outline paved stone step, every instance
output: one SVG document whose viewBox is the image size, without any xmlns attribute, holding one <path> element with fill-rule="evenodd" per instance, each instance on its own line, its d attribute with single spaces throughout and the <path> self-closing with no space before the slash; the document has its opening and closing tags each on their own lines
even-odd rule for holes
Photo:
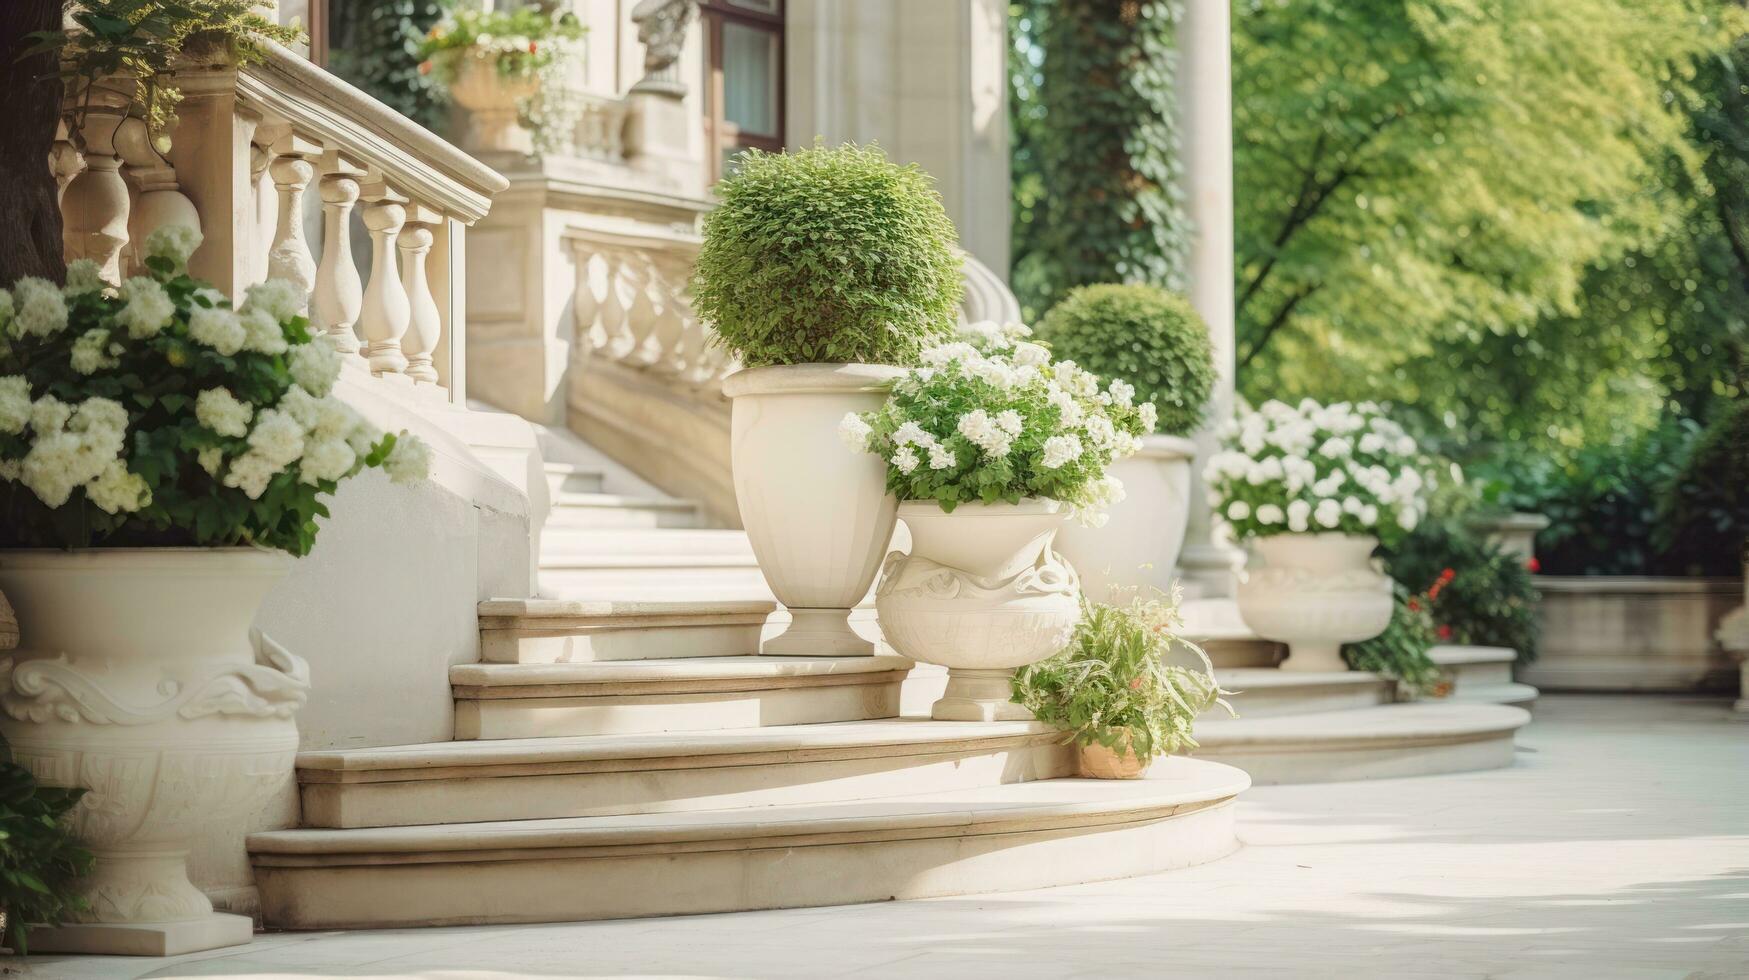
<svg viewBox="0 0 1749 980">
<path fill-rule="evenodd" d="M 1429 657 L 1450 673 L 1457 688 L 1513 684 L 1513 668 L 1517 658 L 1516 650 L 1500 647 L 1454 645 L 1438 645 L 1429 650 Z"/>
<path fill-rule="evenodd" d="M 694 528 L 702 522 L 698 505 L 694 501 L 628 496 L 615 494 L 563 491 L 552 495 L 547 522 L 548 527 L 663 527 Z"/>
<path fill-rule="evenodd" d="M 540 572 L 541 587 L 545 593 L 572 599 L 657 602 L 710 601 L 770 601 L 773 594 L 753 558 L 736 554 L 637 554 L 550 556 L 543 554 Z"/>
<path fill-rule="evenodd" d="M 1457 686 L 1444 701 L 1454 703 L 1471 703 L 1507 705 L 1531 711 L 1540 695 L 1539 689 L 1529 685 L 1514 683 Z"/>
<path fill-rule="evenodd" d="M 1274 717 L 1205 720 L 1197 725 L 1198 757 L 1243 768 L 1258 785 L 1321 782 L 1436 774 L 1510 766 L 1514 755 L 1514 733 L 1531 719 L 1523 709 L 1501 705 L 1442 702 L 1412 702 L 1349 710 Z"/>
<path fill-rule="evenodd" d="M 1074 771 L 1074 754 L 1060 732 L 1037 722 L 959 723 L 909 719 L 880 720 L 704 732 L 462 741 L 300 753 L 297 761 L 305 826 L 347 828 L 668 812 L 862 800 L 919 792 L 969 789 L 1066 775 Z"/>
<path fill-rule="evenodd" d="M 859 657 L 774 657 L 746 656 L 547 664 L 465 664 L 451 667 L 450 678 L 456 701 L 456 739 L 490 739 L 621 734 L 749 728 L 888 718 L 899 715 L 901 687 L 913 663 L 894 655 Z"/>
<path fill-rule="evenodd" d="M 265 920 L 272 929 L 332 929 L 561 921 L 826 905 L 1024 889 L 1154 873 L 1215 860 L 1236 850 L 1233 799 L 1249 785 L 1243 772 L 1207 762 L 1177 758 L 1156 765 L 1147 779 L 1128 781 L 1060 779 L 932 793 L 915 790 L 888 799 L 671 814 L 346 830 L 292 830 L 251 835 L 249 842 Z"/>
<path fill-rule="evenodd" d="M 717 557 L 734 556 L 749 566 L 757 565 L 746 531 L 731 529 L 690 528 L 567 527 L 556 527 L 545 530 L 542 539 L 542 560 L 562 563 L 598 556 L 692 555 Z"/>
<path fill-rule="evenodd" d="M 1392 703 L 1395 699 L 1394 684 L 1378 675 L 1360 672 L 1294 672 L 1263 668 L 1217 669 L 1217 679 L 1223 688 L 1234 693 L 1226 697 L 1241 718 L 1261 718 L 1355 709 Z M 1217 707 L 1203 716 L 1211 720 L 1227 718 L 1226 712 Z"/>
<path fill-rule="evenodd" d="M 603 490 L 604 473 L 597 468 L 571 463 L 547 461 L 544 465 L 550 494 L 557 495 L 563 493 L 599 493 Z"/>
<path fill-rule="evenodd" d="M 733 656 L 758 654 L 762 629 L 777 607 L 771 600 L 679 601 L 632 601 L 549 599 L 495 599 L 478 604 L 482 660 L 493 663 L 528 663 L 587 662 Z"/>
</svg>

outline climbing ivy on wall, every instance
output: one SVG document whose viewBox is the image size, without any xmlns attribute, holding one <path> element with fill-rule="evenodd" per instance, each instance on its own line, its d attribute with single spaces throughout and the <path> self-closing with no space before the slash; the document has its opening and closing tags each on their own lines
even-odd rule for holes
<svg viewBox="0 0 1749 980">
<path fill-rule="evenodd" d="M 1025 0 L 1010 10 L 1015 32 L 1014 84 L 1019 88 L 1036 84 L 1036 104 L 1018 94 L 1017 155 L 1018 224 L 1013 282 L 1025 308 L 1041 312 L 1074 286 L 1104 282 L 1142 282 L 1179 290 L 1184 287 L 1190 232 L 1181 186 L 1180 144 L 1174 88 L 1177 57 L 1175 34 L 1183 10 L 1179 0 L 1062 0 L 1049 4 Z"/>
<path fill-rule="evenodd" d="M 440 0 L 345 0 L 330 4 L 329 69 L 402 114 L 431 129 L 441 129 L 442 106 L 426 75 L 421 70 L 418 48 L 426 33 L 442 14 L 445 6 Z"/>
</svg>

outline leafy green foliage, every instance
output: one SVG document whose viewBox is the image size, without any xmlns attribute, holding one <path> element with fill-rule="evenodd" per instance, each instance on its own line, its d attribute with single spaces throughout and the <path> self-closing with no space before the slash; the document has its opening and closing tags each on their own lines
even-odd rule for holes
<svg viewBox="0 0 1749 980">
<path fill-rule="evenodd" d="M 1741 574 L 1746 539 L 1749 535 L 1749 398 L 1744 398 L 1719 415 L 1685 455 L 1677 472 L 1659 497 L 1653 540 L 1669 569 L 1685 574 L 1725 576 Z"/>
<path fill-rule="evenodd" d="M 901 500 L 935 500 L 948 513 L 961 503 L 1017 502 L 1024 498 L 1041 497 L 1068 503 L 1090 522 L 1116 499 L 1117 482 L 1106 474 L 1112 460 L 1133 454 L 1154 423 L 1152 405 L 1135 405 L 1125 383 L 1118 380 L 1103 392 L 1097 377 L 1067 362 L 1051 363 L 1047 350 L 1023 339 L 1030 333 L 1024 326 L 981 323 L 964 328 L 966 340 L 930 348 L 922 354 L 923 364 L 900 379 L 880 411 L 845 417 L 840 431 L 851 448 L 876 453 L 887 461 L 887 487 Z"/>
<path fill-rule="evenodd" d="M 1200 714 L 1218 705 L 1230 712 L 1204 652 L 1181 637 L 1177 596 L 1164 599 L 1136 600 L 1124 607 L 1084 601 L 1083 617 L 1068 648 L 1055 656 L 1017 670 L 1013 683 L 1013 700 L 1032 711 L 1039 720 L 1068 730 L 1078 744 L 1100 744 L 1121 754 L 1130 751 L 1142 759 L 1195 748 L 1194 723 Z M 1200 667 L 1174 663 L 1188 653 Z"/>
<path fill-rule="evenodd" d="M 569 45 L 581 41 L 587 31 L 572 11 L 528 6 L 487 10 L 458 5 L 431 29 L 417 51 L 422 60 L 432 61 L 435 69 L 452 77 L 457 56 L 483 56 L 491 58 L 498 73 L 504 77 L 531 77 L 562 58 Z"/>
<path fill-rule="evenodd" d="M 86 790 L 40 786 L 29 770 L 11 761 L 8 751 L 0 765 L 0 908 L 6 911 L 5 941 L 15 952 L 28 953 L 27 930 L 30 925 L 57 925 L 85 907 L 74 884 L 92 867 L 92 856 L 71 834 L 68 817 Z"/>
<path fill-rule="evenodd" d="M 1137 400 L 1151 402 L 1158 412 L 1159 429 L 1169 435 L 1188 436 L 1201 423 L 1215 375 L 1211 342 L 1206 324 L 1185 298 L 1152 286 L 1105 284 L 1077 287 L 1047 313 L 1037 333 L 1057 358 L 1070 360 L 1101 377 L 1121 379 L 1135 386 Z"/>
<path fill-rule="evenodd" d="M 1661 395 L 1642 367 L 1661 348 L 1657 320 L 1670 318 L 1651 297 L 1608 331 L 1577 322 L 1636 294 L 1596 297 L 1594 273 L 1682 233 L 1679 201 L 1654 190 L 1661 174 L 1697 179 L 1699 163 L 1683 108 L 1695 87 L 1695 58 L 1718 50 L 1728 12 L 1712 0 L 1243 0 L 1234 19 L 1234 107 L 1240 385 L 1252 397 L 1374 398 L 1423 407 L 1433 420 L 1449 420 L 1460 443 L 1497 438 L 1571 449 L 1627 420 L 1650 425 Z"/>
<path fill-rule="evenodd" d="M 1680 554 L 1661 550 L 1654 539 L 1660 522 L 1659 501 L 1678 474 L 1682 462 L 1700 430 L 1691 420 L 1668 420 L 1657 427 L 1616 442 L 1588 445 L 1564 460 L 1529 452 L 1517 453 L 1468 468 L 1472 478 L 1483 484 L 1485 501 L 1501 509 L 1543 514 L 1552 524 L 1538 535 L 1538 554 L 1542 572 L 1557 575 L 1642 575 L 1681 571 L 1689 562 Z"/>
<path fill-rule="evenodd" d="M 83 125 L 82 116 L 97 88 L 115 75 L 132 85 L 131 97 L 163 152 L 169 145 L 163 134 L 175 125 L 175 108 L 181 93 L 166 77 L 186 55 L 221 54 L 237 65 L 258 62 L 265 58 L 263 40 L 294 44 L 306 36 L 301 28 L 280 26 L 259 11 L 274 5 L 267 0 L 72 0 L 69 15 L 78 28 L 39 33 L 39 50 L 53 50 L 60 60 L 69 98 L 78 108 L 72 132 L 79 133 Z"/>
<path fill-rule="evenodd" d="M 1395 588 L 1395 605 L 1391 621 L 1383 633 L 1372 639 L 1342 646 L 1343 657 L 1352 669 L 1370 672 L 1395 680 L 1402 695 L 1411 698 L 1443 694 L 1449 687 L 1441 668 L 1431 659 L 1429 652 L 1437 640 L 1436 628 L 1428 609 L 1426 596 L 1412 594 L 1399 583 Z"/>
<path fill-rule="evenodd" d="M 1459 519 L 1440 517 L 1422 523 L 1414 532 L 1383 555 L 1391 577 L 1411 592 L 1425 596 L 1440 641 L 1460 644 L 1504 647 L 1518 651 L 1520 663 L 1531 663 L 1537 655 L 1536 591 L 1526 561 L 1490 542 Z"/>
<path fill-rule="evenodd" d="M 1051 5 L 1026 4 L 1017 19 L 1016 81 L 1029 89 L 1020 95 L 1022 165 L 1016 188 L 1024 196 L 1012 278 L 1024 306 L 1046 309 L 1071 287 L 1103 282 L 1141 282 L 1178 290 L 1185 286 L 1190 230 L 1183 204 L 1174 77 L 1178 59 L 1174 30 L 1182 9 L 1178 0 L 1061 0 Z M 1024 106 L 1036 83 L 1037 111 Z"/>
<path fill-rule="evenodd" d="M 923 347 L 952 333 L 963 289 L 954 229 L 929 178 L 917 166 L 891 164 L 878 148 L 848 145 L 777 154 L 748 151 L 735 171 L 716 186 L 720 204 L 706 216 L 693 287 L 695 309 L 715 327 L 717 338 L 749 367 L 814 362 L 914 364 Z"/>
<path fill-rule="evenodd" d="M 427 34 L 445 12 L 443 0 L 346 0 L 329 4 L 329 70 L 428 129 L 440 129 L 443 122 L 443 101 L 420 51 Z"/>
</svg>

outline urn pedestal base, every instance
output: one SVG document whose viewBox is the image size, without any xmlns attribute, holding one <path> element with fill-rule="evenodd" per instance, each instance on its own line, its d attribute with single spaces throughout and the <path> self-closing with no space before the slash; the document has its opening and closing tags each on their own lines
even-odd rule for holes
<svg viewBox="0 0 1749 980">
<path fill-rule="evenodd" d="M 1298 641 L 1289 643 L 1289 656 L 1278 665 L 1278 669 L 1285 671 L 1316 672 L 1345 672 L 1350 669 L 1342 655 L 1340 643 Z"/>
<path fill-rule="evenodd" d="M 949 668 L 944 695 L 934 703 L 931 714 L 933 720 L 986 722 L 1034 719 L 1033 713 L 1011 701 L 1014 669 L 979 669 Z"/>
<path fill-rule="evenodd" d="M 250 943 L 254 936 L 253 922 L 249 917 L 220 913 L 201 918 L 169 922 L 91 923 L 35 928 L 29 932 L 29 948 L 32 953 L 119 955 L 164 957 Z"/>
<path fill-rule="evenodd" d="M 849 624 L 850 608 L 791 608 L 792 622 L 782 634 L 765 641 L 760 652 L 766 655 L 823 657 L 832 656 L 872 656 L 878 652 L 874 643 L 856 633 Z"/>
</svg>

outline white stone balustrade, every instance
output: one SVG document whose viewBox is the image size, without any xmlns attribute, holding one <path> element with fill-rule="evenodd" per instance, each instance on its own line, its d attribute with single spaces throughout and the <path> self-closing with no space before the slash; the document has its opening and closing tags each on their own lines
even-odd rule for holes
<svg viewBox="0 0 1749 980">
<path fill-rule="evenodd" d="M 713 330 L 693 313 L 686 291 L 697 244 L 688 242 L 618 239 L 575 233 L 567 238 L 576 271 L 573 321 L 575 341 L 586 355 L 658 377 L 672 379 L 712 400 L 721 399 L 716 383 L 739 367 L 712 338 Z"/>
<path fill-rule="evenodd" d="M 71 111 L 47 163 L 60 186 L 66 255 L 96 260 L 111 283 L 140 270 L 132 249 L 155 229 L 172 224 L 195 224 L 205 238 L 190 268 L 237 299 L 251 283 L 270 277 L 292 281 L 307 295 L 310 320 L 346 353 L 363 353 L 371 372 L 446 387 L 449 402 L 465 403 L 463 366 L 445 361 L 464 353 L 463 230 L 484 216 L 505 179 L 374 100 L 287 50 L 272 46 L 265 63 L 232 69 L 206 62 L 177 78 L 184 95 L 170 153 L 161 153 L 120 93 L 104 92 L 88 112 Z M 306 200 L 320 198 L 320 239 L 305 236 Z M 361 222 L 372 240 L 367 265 L 352 247 L 353 227 Z"/>
</svg>

